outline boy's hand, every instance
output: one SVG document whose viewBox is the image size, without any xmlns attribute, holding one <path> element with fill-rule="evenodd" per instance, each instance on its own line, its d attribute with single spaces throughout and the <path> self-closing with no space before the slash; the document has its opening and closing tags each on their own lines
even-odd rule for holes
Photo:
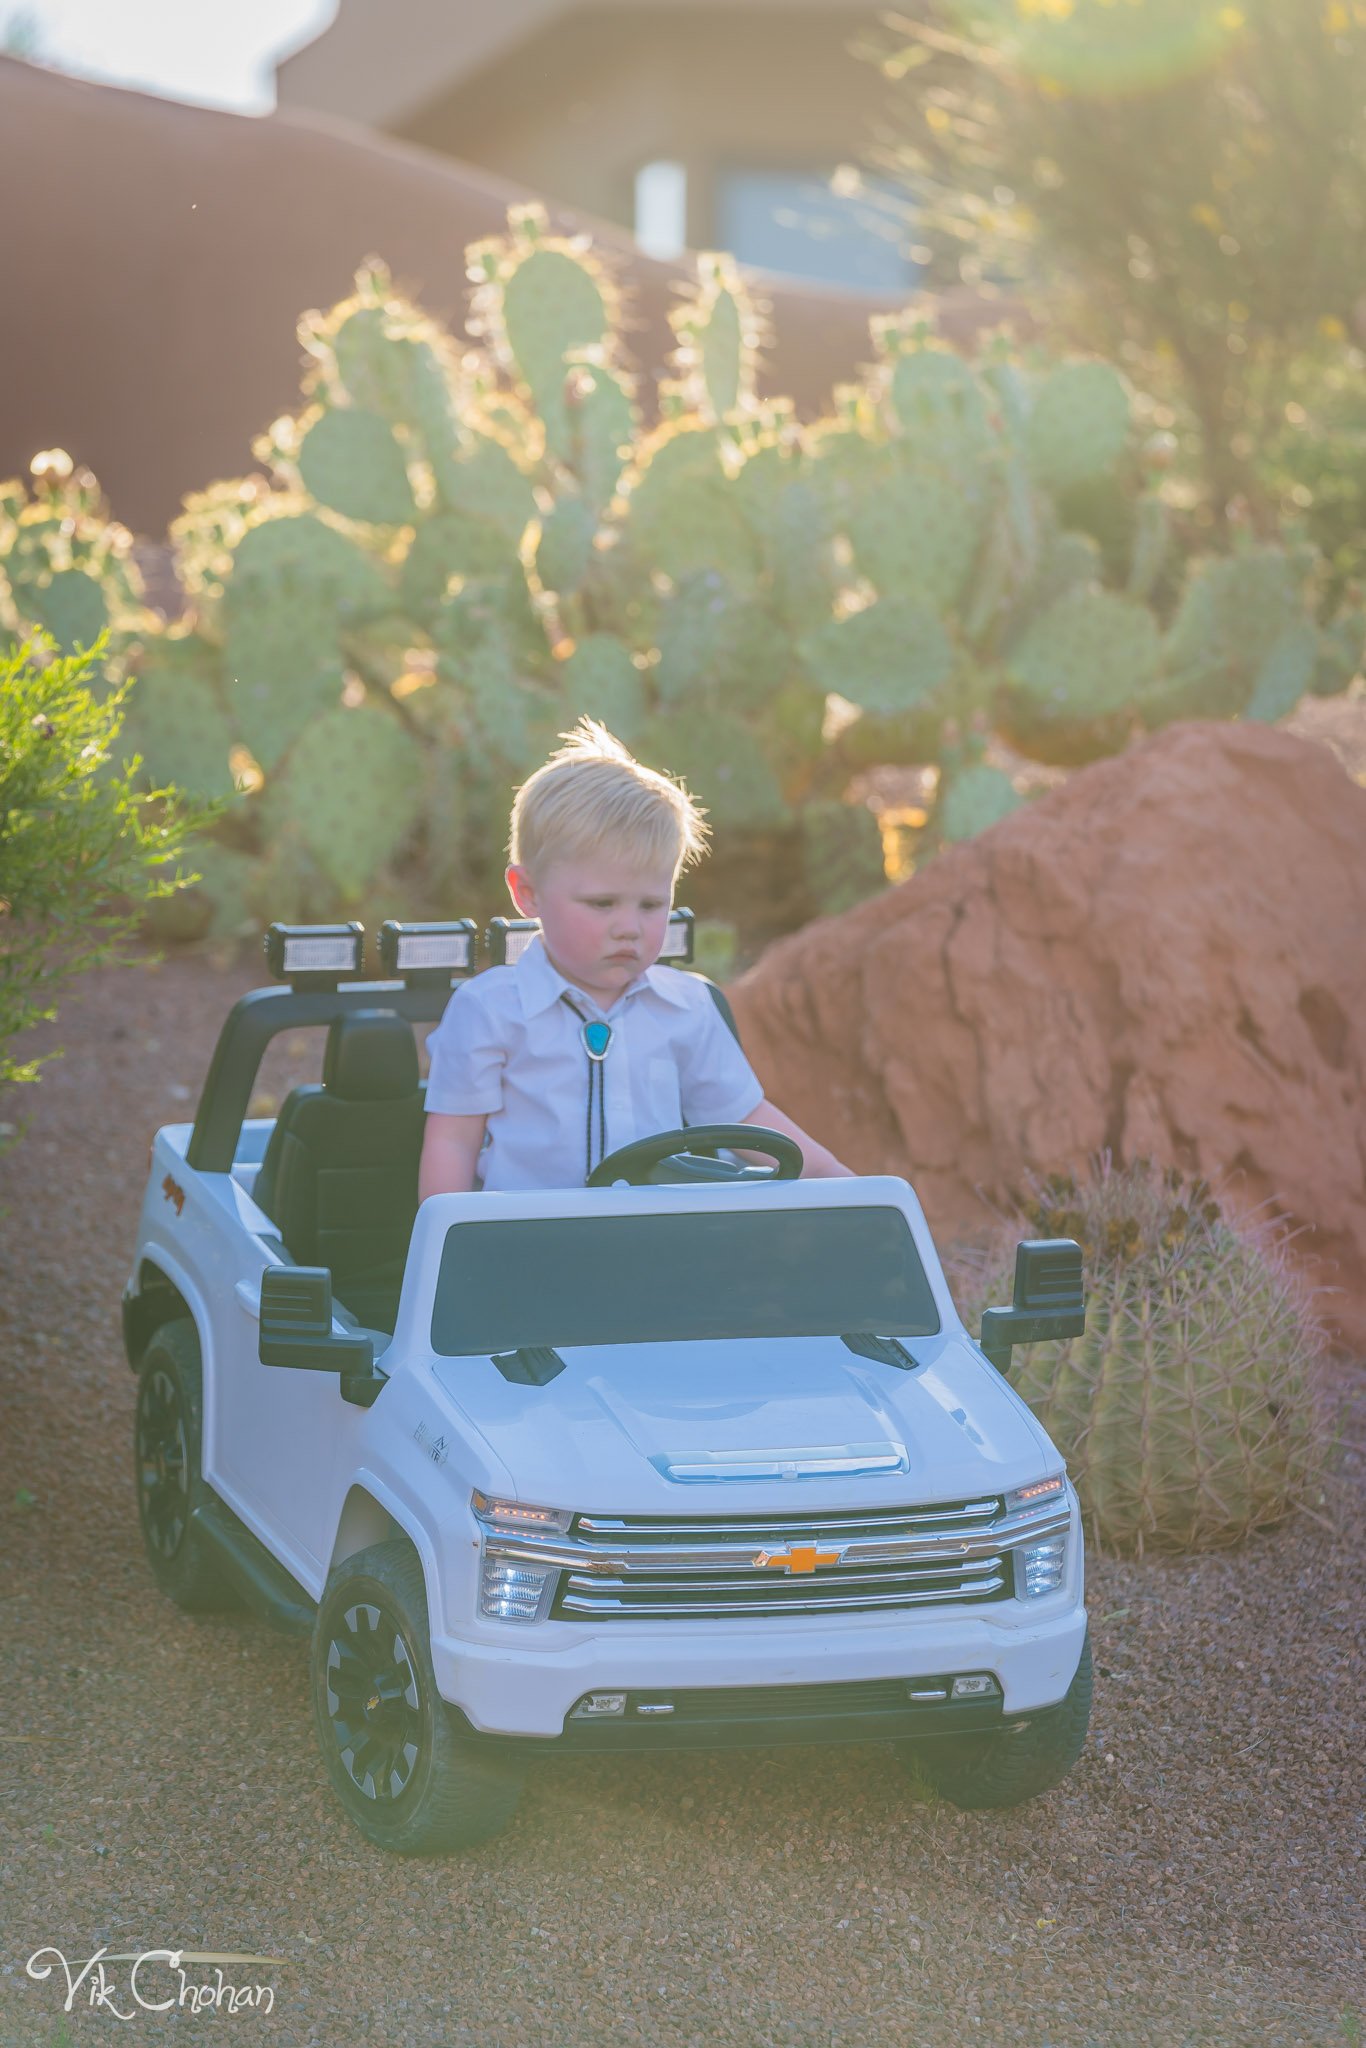
<svg viewBox="0 0 1366 2048">
<path fill-rule="evenodd" d="M 775 1130 L 793 1139 L 801 1148 L 803 1155 L 802 1177 L 853 1177 L 853 1172 L 766 1098 L 742 1121 Z M 735 1148 L 739 1157 L 753 1163 L 770 1163 L 765 1155 Z"/>
<path fill-rule="evenodd" d="M 483 1144 L 487 1115 L 452 1115 L 432 1112 L 427 1115 L 418 1181 L 419 1204 L 432 1195 L 473 1191 L 477 1161 Z"/>
</svg>

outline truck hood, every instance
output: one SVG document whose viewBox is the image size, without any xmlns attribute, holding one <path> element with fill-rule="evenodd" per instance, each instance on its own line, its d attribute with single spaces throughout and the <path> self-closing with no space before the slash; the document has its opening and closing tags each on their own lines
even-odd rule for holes
<svg viewBox="0 0 1366 2048">
<path fill-rule="evenodd" d="M 1059 1468 L 1063 1462 L 1025 1405 L 961 1336 L 905 1340 L 915 1371 L 865 1360 L 831 1338 L 566 1348 L 564 1371 L 544 1387 L 508 1383 L 488 1358 L 438 1358 L 431 1368 L 455 1410 L 453 1421 L 473 1426 L 512 1477 L 517 1499 L 581 1512 L 682 1514 L 743 1513 L 958 1499 L 1003 1491 Z"/>
</svg>

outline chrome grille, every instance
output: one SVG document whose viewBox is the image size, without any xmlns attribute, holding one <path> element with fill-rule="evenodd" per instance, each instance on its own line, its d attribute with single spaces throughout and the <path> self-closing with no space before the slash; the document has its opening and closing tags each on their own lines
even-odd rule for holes
<svg viewBox="0 0 1366 2048">
<path fill-rule="evenodd" d="M 900 1509 L 706 1518 L 580 1515 L 568 1542 L 554 1547 L 564 1567 L 552 1612 L 561 1619 L 721 1619 L 973 1604 L 1011 1596 L 1010 1561 L 1000 1538 L 1017 1534 L 998 1496 Z M 799 1568 L 794 1570 L 782 1560 L 794 1551 Z M 814 1562 L 821 1551 L 839 1553 L 829 1561 Z M 765 1552 L 777 1553 L 774 1564 L 760 1562 Z M 1038 1517 L 1030 1517 L 1030 1534 L 1037 1533 Z"/>
</svg>

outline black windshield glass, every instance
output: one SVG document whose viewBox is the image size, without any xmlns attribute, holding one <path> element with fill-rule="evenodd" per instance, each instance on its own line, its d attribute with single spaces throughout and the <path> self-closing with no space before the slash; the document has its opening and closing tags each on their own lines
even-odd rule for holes
<svg viewBox="0 0 1366 2048">
<path fill-rule="evenodd" d="M 444 1356 L 487 1355 L 533 1346 L 565 1346 L 856 1333 L 913 1336 L 938 1333 L 940 1320 L 905 1217 L 888 1206 L 830 1209 L 476 1221 L 454 1225 L 446 1235 L 432 1320 L 432 1349 Z"/>
</svg>

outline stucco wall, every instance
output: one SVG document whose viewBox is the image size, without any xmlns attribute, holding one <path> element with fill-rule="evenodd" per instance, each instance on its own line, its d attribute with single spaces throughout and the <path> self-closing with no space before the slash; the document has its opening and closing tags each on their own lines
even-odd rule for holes
<svg viewBox="0 0 1366 2048">
<path fill-rule="evenodd" d="M 61 444 L 98 473 L 120 518 L 140 533 L 159 535 L 186 492 L 251 467 L 250 439 L 296 401 L 302 358 L 295 331 L 300 311 L 344 296 L 357 263 L 376 252 L 433 314 L 459 328 L 466 310 L 465 243 L 501 228 L 509 202 L 529 196 L 522 187 L 319 117 L 280 114 L 255 120 L 80 82 L 0 57 L 0 182 L 12 198 L 5 211 L 6 291 L 0 384 L 0 477 L 23 472 L 37 449 Z M 812 414 L 867 353 L 867 316 L 878 302 L 833 292 L 775 287 L 768 389 L 789 392 Z M 640 258 L 626 236 L 602 231 L 635 298 L 633 340 L 647 395 L 669 348 L 667 315 L 678 270 Z M 946 314 L 951 330 L 968 333 L 983 315 L 970 301 Z M 566 228 L 589 224 L 559 212 Z"/>
</svg>

